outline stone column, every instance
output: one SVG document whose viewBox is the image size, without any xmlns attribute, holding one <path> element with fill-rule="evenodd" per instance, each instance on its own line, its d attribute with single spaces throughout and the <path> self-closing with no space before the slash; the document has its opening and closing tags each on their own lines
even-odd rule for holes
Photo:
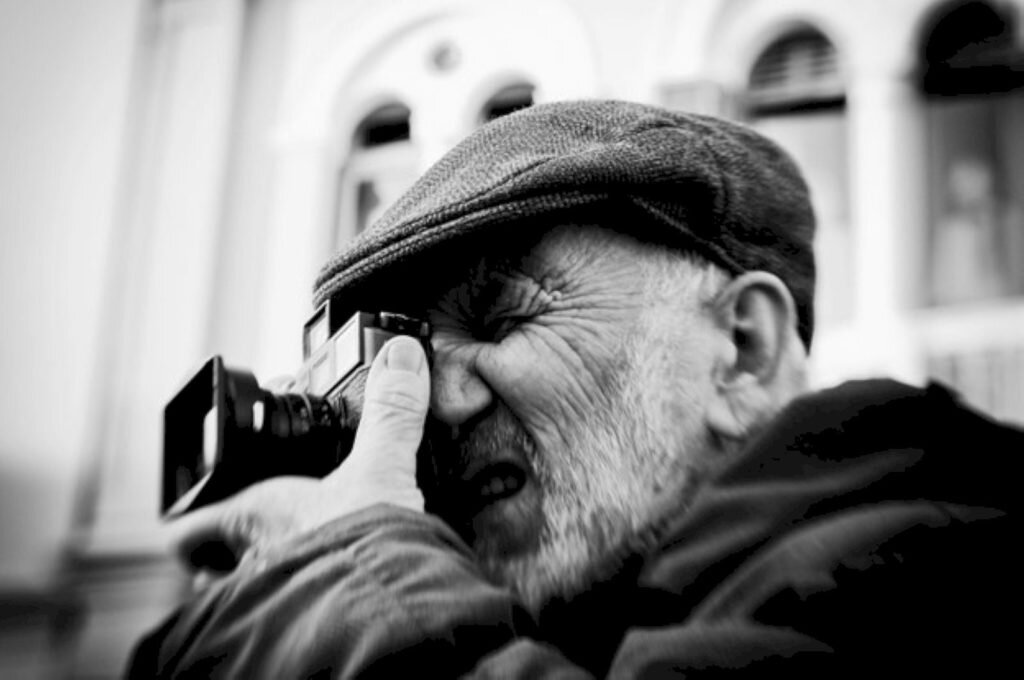
<svg viewBox="0 0 1024 680">
<path fill-rule="evenodd" d="M 850 129 L 851 196 L 854 242 L 853 253 L 856 291 L 853 341 L 848 349 L 859 354 L 851 358 L 862 375 L 888 375 L 916 382 L 922 377 L 914 341 L 908 321 L 917 293 L 922 261 L 920 251 L 924 244 L 927 191 L 926 178 L 926 132 L 918 96 L 911 80 L 893 73 L 857 74 L 848 90 L 848 118 Z"/>
<path fill-rule="evenodd" d="M 117 302 L 100 369 L 102 377 L 94 460 L 82 483 L 81 521 L 88 532 L 86 542 L 94 552 L 156 549 L 164 405 L 201 361 L 206 350 L 219 237 L 231 107 L 244 21 L 244 4 L 238 0 L 183 0 L 158 7 L 152 43 L 147 45 L 146 77 L 139 79 L 138 130 L 127 142 L 136 147 L 124 171 L 124 206 L 114 251 L 119 275 L 111 283 L 110 296 Z M 88 515 L 95 515 L 90 531 Z"/>
</svg>

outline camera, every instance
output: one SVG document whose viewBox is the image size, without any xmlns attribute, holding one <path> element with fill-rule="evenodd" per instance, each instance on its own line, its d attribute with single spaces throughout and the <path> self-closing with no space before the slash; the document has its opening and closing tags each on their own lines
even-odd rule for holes
<svg viewBox="0 0 1024 680">
<path fill-rule="evenodd" d="M 279 393 L 262 388 L 251 372 L 227 367 L 219 354 L 209 359 L 165 406 L 161 513 L 168 519 L 223 499 L 259 481 L 281 475 L 324 477 L 337 467 L 350 452 L 361 411 L 366 372 L 375 355 L 388 340 L 400 334 L 414 337 L 421 343 L 430 361 L 430 326 L 423 320 L 392 312 L 359 312 L 343 318 L 328 301 L 320 307 L 303 327 L 303 363 L 296 375 Z M 425 436 L 417 456 L 417 480 L 426 498 L 437 479 L 429 436 Z"/>
</svg>

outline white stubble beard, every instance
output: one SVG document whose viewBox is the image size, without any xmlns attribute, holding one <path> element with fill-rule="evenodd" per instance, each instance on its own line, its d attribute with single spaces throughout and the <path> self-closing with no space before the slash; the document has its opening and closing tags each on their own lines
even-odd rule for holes
<svg viewBox="0 0 1024 680">
<path fill-rule="evenodd" d="M 558 449 L 531 453 L 532 483 L 540 485 L 544 525 L 537 547 L 518 554 L 480 554 L 482 565 L 490 577 L 513 588 L 530 611 L 537 613 L 552 596 L 568 597 L 582 590 L 597 576 L 613 568 L 622 551 L 661 520 L 667 504 L 677 507 L 691 477 L 695 453 L 708 445 L 697 418 L 696 395 L 688 393 L 672 366 L 666 364 L 676 361 L 660 339 L 646 336 L 624 348 L 625 363 L 608 390 L 616 399 L 603 402 L 603 413 L 591 413 L 587 420 L 575 422 Z"/>
</svg>

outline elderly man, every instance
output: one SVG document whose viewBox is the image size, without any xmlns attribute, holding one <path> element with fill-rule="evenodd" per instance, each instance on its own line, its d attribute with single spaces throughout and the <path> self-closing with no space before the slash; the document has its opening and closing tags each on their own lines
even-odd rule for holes
<svg viewBox="0 0 1024 680">
<path fill-rule="evenodd" d="M 206 585 L 188 605 L 138 648 L 132 676 L 316 677 L 370 675 L 390 677 L 686 676 L 729 671 L 810 675 L 985 667 L 1008 655 L 1010 627 L 997 624 L 996 610 L 1010 594 L 1011 463 L 1024 447 L 1024 435 L 965 409 L 946 391 L 874 380 L 805 395 L 806 360 L 813 329 L 813 218 L 805 185 L 789 158 L 768 140 L 735 123 L 621 102 L 579 102 L 537 106 L 484 126 L 443 158 L 370 230 L 328 264 L 317 283 L 316 300 L 425 315 L 432 324 L 433 361 L 408 337 L 386 344 L 368 373 L 364 414 L 350 458 L 325 479 L 272 479 L 181 519 L 175 528 L 183 553 L 211 538 L 232 546 L 239 565 Z M 416 483 L 416 455 L 426 419 L 442 444 L 434 448 L 444 480 L 426 501 Z"/>
</svg>

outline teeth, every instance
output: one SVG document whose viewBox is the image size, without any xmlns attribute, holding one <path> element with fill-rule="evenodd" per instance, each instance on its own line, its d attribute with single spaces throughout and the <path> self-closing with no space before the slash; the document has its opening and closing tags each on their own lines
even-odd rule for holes
<svg viewBox="0 0 1024 680">
<path fill-rule="evenodd" d="M 501 479 L 497 478 L 493 478 L 489 483 L 488 492 L 489 495 L 495 495 L 499 494 L 503 492 L 505 488 L 504 483 Z"/>
<path fill-rule="evenodd" d="M 519 483 L 517 479 L 511 474 L 503 478 L 495 477 L 488 482 L 482 485 L 480 492 L 482 496 L 486 497 L 498 495 L 518 489 Z"/>
</svg>

